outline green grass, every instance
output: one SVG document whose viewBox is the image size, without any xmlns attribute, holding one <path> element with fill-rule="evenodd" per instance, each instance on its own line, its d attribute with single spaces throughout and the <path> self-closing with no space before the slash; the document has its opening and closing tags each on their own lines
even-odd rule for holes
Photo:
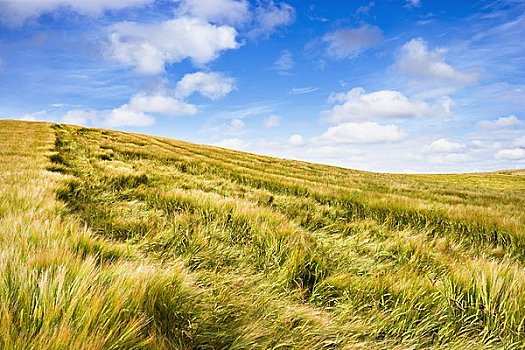
<svg viewBox="0 0 525 350">
<path fill-rule="evenodd" d="M 379 174 L 273 158 L 143 135 L 55 124 L 0 121 L 0 349 L 525 349 L 525 177 L 519 172 L 449 175 L 407 175 Z"/>
</svg>

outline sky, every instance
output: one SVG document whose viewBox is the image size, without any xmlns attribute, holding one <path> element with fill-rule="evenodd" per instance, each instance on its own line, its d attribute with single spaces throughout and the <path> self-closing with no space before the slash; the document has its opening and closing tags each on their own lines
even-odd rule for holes
<svg viewBox="0 0 525 350">
<path fill-rule="evenodd" d="M 0 119 L 41 120 L 144 133 L 280 157 L 379 172 L 439 173 L 487 171 L 525 168 L 525 0 L 470 1 L 464 0 L 377 0 L 373 1 L 267 0 L 0 0 Z"/>
</svg>

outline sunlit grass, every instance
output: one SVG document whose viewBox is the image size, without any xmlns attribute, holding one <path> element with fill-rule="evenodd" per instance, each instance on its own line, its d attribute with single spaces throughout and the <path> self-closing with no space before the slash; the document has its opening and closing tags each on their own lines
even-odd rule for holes
<svg viewBox="0 0 525 350">
<path fill-rule="evenodd" d="M 406 175 L 378 174 L 279 159 L 141 135 L 50 124 L 1 121 L 0 126 L 0 349 L 160 349 L 165 348 L 188 349 L 270 349 L 274 348 L 321 349 L 517 349 L 525 347 L 525 313 L 525 178 L 517 172 L 453 175 Z"/>
</svg>

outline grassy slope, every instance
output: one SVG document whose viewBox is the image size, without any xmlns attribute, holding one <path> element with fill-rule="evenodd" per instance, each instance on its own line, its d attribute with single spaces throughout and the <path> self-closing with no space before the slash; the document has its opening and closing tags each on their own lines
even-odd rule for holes
<svg viewBox="0 0 525 350">
<path fill-rule="evenodd" d="M 401 175 L 375 174 L 272 158 L 141 135 L 50 124 L 0 121 L 0 348 L 23 349 L 222 348 L 242 349 L 261 348 L 433 349 L 522 348 L 525 344 L 525 178 L 517 172 L 455 175 Z"/>
</svg>

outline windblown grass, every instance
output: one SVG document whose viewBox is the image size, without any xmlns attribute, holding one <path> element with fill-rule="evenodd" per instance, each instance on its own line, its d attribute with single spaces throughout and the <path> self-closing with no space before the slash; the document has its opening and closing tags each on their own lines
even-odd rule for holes
<svg viewBox="0 0 525 350">
<path fill-rule="evenodd" d="M 306 349 L 519 349 L 525 347 L 525 178 L 514 172 L 454 175 L 406 175 L 376 174 L 261 156 L 142 135 L 61 125 L 4 121 L 0 123 L 0 228 L 0 348 L 11 349 L 224 349 Z"/>
</svg>

